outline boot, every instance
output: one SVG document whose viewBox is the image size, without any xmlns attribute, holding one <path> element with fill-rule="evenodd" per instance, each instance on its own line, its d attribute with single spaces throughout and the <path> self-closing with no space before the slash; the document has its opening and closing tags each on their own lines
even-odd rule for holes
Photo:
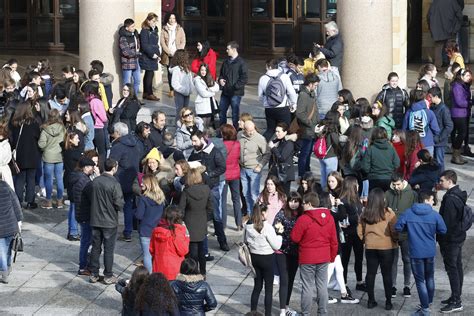
<svg viewBox="0 0 474 316">
<path fill-rule="evenodd" d="M 0 282 L 5 283 L 3 284 L 8 284 L 9 271 L 2 271 L 0 274 L 2 276 L 0 280 Z"/>
<path fill-rule="evenodd" d="M 53 208 L 52 203 L 52 201 L 50 200 L 47 200 L 43 201 L 43 202 L 41 206 L 41 208 L 46 209 L 51 209 Z"/>
<path fill-rule="evenodd" d="M 173 98 L 174 96 L 174 92 L 173 90 L 169 91 L 168 96 L 168 97 Z"/>
<path fill-rule="evenodd" d="M 459 149 L 453 149 L 453 154 L 452 156 L 451 163 L 459 165 L 463 165 L 464 164 L 468 162 L 462 158 L 461 154 L 461 150 Z"/>
<path fill-rule="evenodd" d="M 474 153 L 471 150 L 469 146 L 469 145 L 465 146 L 464 145 L 464 150 L 462 151 L 462 155 L 468 157 L 474 157 Z"/>
</svg>

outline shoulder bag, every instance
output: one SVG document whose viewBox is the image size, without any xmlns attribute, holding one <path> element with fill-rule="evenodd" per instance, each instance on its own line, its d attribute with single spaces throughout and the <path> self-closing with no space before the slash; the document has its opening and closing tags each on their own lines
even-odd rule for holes
<svg viewBox="0 0 474 316">
<path fill-rule="evenodd" d="M 299 138 L 300 137 L 303 131 L 298 122 L 298 120 L 296 115 L 290 124 L 288 131 L 288 134 L 297 134 Z M 311 111 L 308 117 L 308 119 L 312 120 L 311 119 L 314 114 L 316 107 L 316 106 L 314 103 Z"/>
<path fill-rule="evenodd" d="M 250 268 L 250 273 L 253 278 L 257 277 L 256 276 L 256 272 L 253 266 L 251 258 L 250 251 L 248 245 L 245 241 L 246 233 L 246 229 L 244 226 L 243 240 L 237 245 L 239 246 L 238 253 L 238 258 L 241 263 L 246 267 Z"/>
<path fill-rule="evenodd" d="M 16 144 L 15 149 L 13 149 L 12 154 L 12 156 L 10 161 L 8 164 L 12 173 L 12 175 L 17 175 L 20 173 L 20 169 L 16 161 L 16 155 L 19 142 L 22 132 L 24 123 L 22 123 Z"/>
</svg>

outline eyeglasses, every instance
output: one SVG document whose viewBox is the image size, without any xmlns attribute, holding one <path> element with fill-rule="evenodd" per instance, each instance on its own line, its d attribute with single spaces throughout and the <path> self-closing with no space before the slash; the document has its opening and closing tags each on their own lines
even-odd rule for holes
<svg viewBox="0 0 474 316">
<path fill-rule="evenodd" d="M 183 114 L 183 116 L 181 117 L 185 118 L 193 115 L 193 113 L 191 112 L 189 113 Z"/>
</svg>

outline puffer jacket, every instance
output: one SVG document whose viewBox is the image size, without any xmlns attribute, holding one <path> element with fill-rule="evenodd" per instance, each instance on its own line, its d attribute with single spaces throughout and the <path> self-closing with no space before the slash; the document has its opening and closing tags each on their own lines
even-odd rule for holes
<svg viewBox="0 0 474 316">
<path fill-rule="evenodd" d="M 206 115 L 214 113 L 217 104 L 215 99 L 215 95 L 219 90 L 219 86 L 216 81 L 213 86 L 209 87 L 207 85 L 203 78 L 197 75 L 193 80 L 197 95 L 195 101 L 195 109 L 197 115 Z"/>
<path fill-rule="evenodd" d="M 178 150 L 182 151 L 186 159 L 189 157 L 193 150 L 193 147 L 191 139 L 191 135 L 189 131 L 185 125 L 184 124 L 177 128 L 176 131 L 176 146 Z M 203 120 L 199 117 L 195 117 L 194 122 L 198 130 L 203 131 L 204 129 L 204 124 Z"/>
<path fill-rule="evenodd" d="M 18 222 L 23 220 L 23 215 L 22 211 L 21 206 L 15 193 L 11 187 L 4 181 L 0 181 L 0 238 L 7 237 L 15 235 L 19 231 Z"/>
<path fill-rule="evenodd" d="M 388 84 L 385 84 L 382 89 L 376 97 L 376 101 L 380 101 L 385 104 L 388 108 L 390 114 L 395 121 L 395 129 L 401 129 L 402 127 L 404 116 L 406 109 L 409 105 L 409 98 L 408 94 L 406 90 L 399 87 L 393 88 Z"/>
<path fill-rule="evenodd" d="M 236 140 L 235 141 L 229 140 L 225 140 L 224 144 L 227 150 L 226 169 L 225 175 L 225 179 L 228 181 L 240 179 L 240 167 L 239 163 L 240 157 L 240 142 Z"/>
<path fill-rule="evenodd" d="M 211 288 L 202 275 L 186 275 L 178 274 L 178 275 L 175 281 L 171 282 L 171 286 L 177 297 L 178 298 L 180 314 L 182 316 L 204 316 L 206 312 L 215 309 L 217 305 L 217 301 L 213 293 Z"/>
<path fill-rule="evenodd" d="M 41 132 L 40 137 L 38 143 L 39 148 L 43 151 L 42 158 L 44 162 L 51 163 L 59 163 L 63 162 L 61 143 L 64 141 L 64 136 L 66 131 L 64 126 L 58 123 L 54 123 L 45 127 Z"/>
<path fill-rule="evenodd" d="M 137 69 L 138 65 L 138 59 L 140 55 L 140 41 L 138 31 L 136 30 L 132 33 L 126 30 L 123 25 L 119 30 L 119 46 L 121 54 L 121 66 L 123 70 L 133 70 Z"/>
<path fill-rule="evenodd" d="M 414 170 L 409 180 L 410 186 L 414 187 L 419 184 L 420 190 L 428 190 L 432 191 L 438 182 L 440 175 L 442 171 L 440 166 L 436 161 L 432 164 L 422 164 L 415 169 Z"/>
</svg>

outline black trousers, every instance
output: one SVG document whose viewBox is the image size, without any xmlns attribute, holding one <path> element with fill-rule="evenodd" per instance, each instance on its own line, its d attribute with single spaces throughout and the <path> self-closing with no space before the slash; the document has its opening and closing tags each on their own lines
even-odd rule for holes
<svg viewBox="0 0 474 316">
<path fill-rule="evenodd" d="M 14 178 L 14 185 L 16 193 L 21 204 L 23 200 L 23 194 L 25 197 L 25 201 L 28 203 L 33 203 L 35 200 L 35 181 L 36 169 L 21 169 L 19 174 Z M 24 194 L 25 190 L 26 186 L 26 193 Z"/>
<path fill-rule="evenodd" d="M 466 136 L 468 128 L 468 122 L 467 118 L 452 118 L 453 124 L 453 130 L 451 134 L 451 140 L 453 149 L 461 149 L 462 144 Z"/>
<path fill-rule="evenodd" d="M 102 249 L 102 244 L 104 249 L 104 276 L 109 277 L 113 276 L 112 270 L 114 259 L 114 250 L 117 237 L 117 228 L 108 228 L 92 227 L 92 245 L 90 261 L 90 270 L 92 274 L 98 276 L 100 267 L 100 256 Z"/>
<path fill-rule="evenodd" d="M 276 127 L 277 123 L 282 122 L 286 123 L 289 126 L 291 123 L 291 113 L 289 107 L 285 106 L 286 107 L 269 108 L 265 108 L 265 115 L 267 122 L 267 129 L 263 135 L 268 142 L 272 138 L 275 132 Z"/>
<path fill-rule="evenodd" d="M 254 287 L 251 296 L 251 311 L 256 311 L 258 304 L 258 300 L 263 287 L 263 282 L 265 282 L 265 295 L 264 299 L 265 311 L 265 316 L 271 316 L 273 291 L 273 283 L 274 275 L 273 262 L 274 254 L 267 255 L 263 255 L 251 254 L 252 264 L 256 272 L 256 276 L 254 279 Z"/>
<path fill-rule="evenodd" d="M 374 179 L 370 180 L 369 178 L 369 191 L 373 189 L 374 188 L 380 188 L 385 192 L 390 189 L 390 185 L 391 181 L 390 179 Z"/>
<path fill-rule="evenodd" d="M 201 242 L 190 242 L 189 247 L 189 256 L 199 263 L 199 266 L 200 272 L 204 277 L 206 274 L 206 261 L 204 247 L 204 241 L 199 241 Z"/>
<path fill-rule="evenodd" d="M 153 85 L 154 71 L 150 70 L 145 70 L 143 80 L 144 89 L 143 92 L 144 95 L 152 95 L 153 93 Z"/>
<path fill-rule="evenodd" d="M 392 276 L 393 249 L 383 250 L 370 249 L 366 249 L 365 252 L 366 256 L 367 268 L 366 281 L 368 296 L 368 301 L 375 301 L 374 289 L 375 279 L 379 265 L 380 265 L 381 269 L 384 287 L 386 302 L 391 302 Z"/>
<path fill-rule="evenodd" d="M 344 273 L 344 280 L 347 285 L 347 279 L 348 265 L 350 260 L 352 249 L 354 252 L 355 259 L 354 262 L 354 269 L 356 276 L 357 283 L 358 282 L 362 281 L 363 256 L 364 247 L 363 243 L 360 239 L 357 234 L 345 234 L 345 243 L 340 244 L 341 250 L 341 259 L 344 270 L 343 275 Z"/>
<path fill-rule="evenodd" d="M 106 158 L 107 151 L 106 140 L 105 128 L 95 128 L 94 140 L 93 141 L 99 156 L 99 164 L 100 170 L 103 170 L 104 165 Z"/>
<path fill-rule="evenodd" d="M 279 297 L 280 309 L 284 309 L 289 303 L 293 287 L 295 277 L 297 272 L 298 266 L 298 256 L 292 255 L 282 254 L 276 254 L 276 261 L 280 275 L 279 292 Z"/>
<path fill-rule="evenodd" d="M 440 244 L 440 251 L 442 255 L 446 271 L 449 279 L 451 290 L 451 297 L 457 302 L 461 300 L 463 281 L 464 273 L 463 275 L 462 254 L 462 250 L 463 242 L 461 243 L 444 243 Z"/>
</svg>

